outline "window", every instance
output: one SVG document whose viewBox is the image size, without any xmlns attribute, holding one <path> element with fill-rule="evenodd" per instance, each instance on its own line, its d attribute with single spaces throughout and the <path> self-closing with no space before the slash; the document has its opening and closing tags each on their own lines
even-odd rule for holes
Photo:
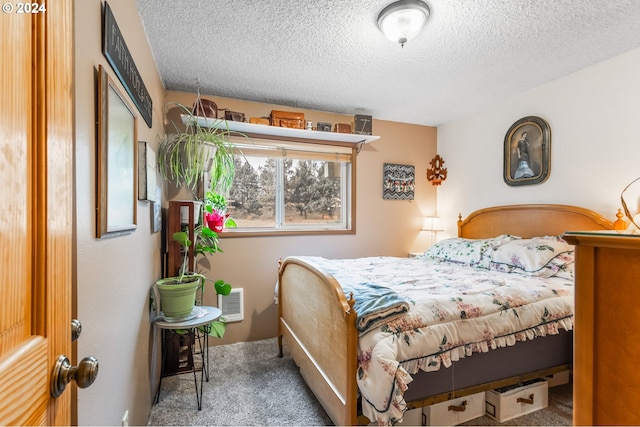
<svg viewBox="0 0 640 427">
<path fill-rule="evenodd" d="M 253 144 L 237 143 L 235 178 L 229 196 L 229 212 L 237 222 L 239 228 L 226 231 L 229 235 L 252 232 L 288 234 L 301 233 L 353 233 L 353 203 L 352 190 L 355 156 L 355 149 L 352 144 L 328 145 L 308 142 L 302 143 L 260 140 Z"/>
</svg>

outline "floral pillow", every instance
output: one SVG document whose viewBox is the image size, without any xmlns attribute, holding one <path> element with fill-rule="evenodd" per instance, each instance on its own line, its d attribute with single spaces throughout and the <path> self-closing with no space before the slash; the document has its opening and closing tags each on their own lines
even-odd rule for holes
<svg viewBox="0 0 640 427">
<path fill-rule="evenodd" d="M 424 253 L 424 257 L 439 259 L 445 261 L 464 264 L 481 268 L 489 269 L 491 260 L 491 254 L 493 249 L 504 243 L 519 237 L 508 235 L 502 235 L 495 238 L 489 239 L 477 239 L 451 238 L 440 241 L 434 245 Z"/>
<path fill-rule="evenodd" d="M 551 275 L 553 276 L 573 280 L 574 278 L 574 252 L 572 251 L 560 255 L 552 260 L 550 268 L 557 267 L 557 272 Z"/>
<path fill-rule="evenodd" d="M 495 247 L 491 255 L 490 269 L 507 272 L 515 272 L 532 276 L 549 277 L 556 275 L 573 276 L 574 247 L 559 237 L 553 236 L 546 236 L 527 239 L 514 240 Z"/>
</svg>

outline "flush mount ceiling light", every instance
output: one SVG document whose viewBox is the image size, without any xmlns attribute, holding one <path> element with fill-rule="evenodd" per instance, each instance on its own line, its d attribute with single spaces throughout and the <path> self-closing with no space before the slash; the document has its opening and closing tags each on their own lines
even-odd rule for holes
<svg viewBox="0 0 640 427">
<path fill-rule="evenodd" d="M 430 14 L 429 6 L 424 2 L 417 0 L 400 0 L 385 7 L 379 14 L 377 23 L 380 29 L 390 41 L 401 43 L 402 48 L 405 43 L 417 36 L 424 26 Z"/>
</svg>

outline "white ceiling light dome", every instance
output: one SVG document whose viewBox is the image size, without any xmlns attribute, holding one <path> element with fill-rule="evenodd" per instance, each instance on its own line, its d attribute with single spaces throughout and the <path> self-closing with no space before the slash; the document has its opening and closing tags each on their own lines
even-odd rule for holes
<svg viewBox="0 0 640 427">
<path fill-rule="evenodd" d="M 417 36 L 424 26 L 430 15 L 430 9 L 427 4 L 419 0 L 400 0 L 385 7 L 379 14 L 377 23 L 380 29 L 390 41 L 400 43 L 403 48 L 405 43 Z"/>
</svg>

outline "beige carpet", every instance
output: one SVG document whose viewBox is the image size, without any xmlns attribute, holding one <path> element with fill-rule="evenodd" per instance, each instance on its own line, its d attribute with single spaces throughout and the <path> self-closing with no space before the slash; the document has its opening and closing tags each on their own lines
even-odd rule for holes
<svg viewBox="0 0 640 427">
<path fill-rule="evenodd" d="M 203 425 L 214 426 L 310 426 L 331 425 L 331 421 L 304 382 L 292 359 L 286 353 L 284 358 L 277 358 L 277 342 L 275 338 L 264 340 L 212 347 L 209 355 L 210 369 L 210 381 L 204 383 L 202 411 L 197 409 L 193 375 L 184 374 L 163 379 L 159 403 L 153 406 L 148 422 L 150 426 L 174 425 L 187 426 Z M 572 398 L 570 384 L 549 389 L 549 407 L 502 424 L 498 423 L 485 415 L 463 425 L 543 425 L 547 426 L 571 425 Z"/>
</svg>

